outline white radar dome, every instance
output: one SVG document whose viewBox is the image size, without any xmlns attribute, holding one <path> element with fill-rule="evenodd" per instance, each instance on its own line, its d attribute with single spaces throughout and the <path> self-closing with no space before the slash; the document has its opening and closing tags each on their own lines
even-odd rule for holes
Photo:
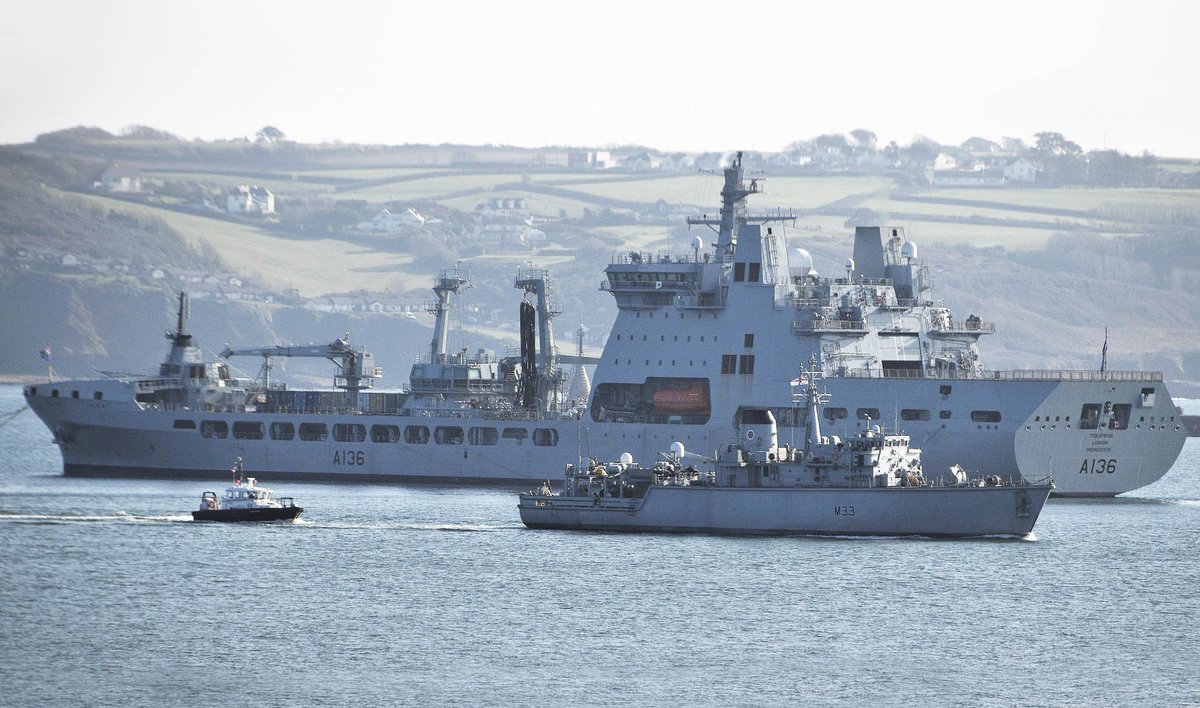
<svg viewBox="0 0 1200 708">
<path fill-rule="evenodd" d="M 813 268 L 813 260 L 811 255 L 806 249 L 800 248 L 796 248 L 791 251 L 791 256 L 789 260 L 789 273 L 793 276 L 804 276 L 809 274 Z"/>
<path fill-rule="evenodd" d="M 911 241 L 906 241 L 901 248 L 901 257 L 910 260 L 916 260 L 918 257 L 918 249 L 916 244 Z"/>
<path fill-rule="evenodd" d="M 695 236 L 692 243 L 694 251 L 699 251 L 703 249 L 704 245 L 704 239 L 700 236 Z"/>
<path fill-rule="evenodd" d="M 855 261 L 851 258 L 847 257 L 844 261 L 844 268 L 849 271 L 853 271 L 855 267 Z"/>
<path fill-rule="evenodd" d="M 670 449 L 671 453 L 675 456 L 676 459 L 682 459 L 685 453 L 685 448 L 682 442 L 676 441 L 671 444 Z"/>
<path fill-rule="evenodd" d="M 629 465 L 633 463 L 633 457 L 631 453 L 625 452 L 620 455 L 619 461 L 624 465 Z"/>
</svg>

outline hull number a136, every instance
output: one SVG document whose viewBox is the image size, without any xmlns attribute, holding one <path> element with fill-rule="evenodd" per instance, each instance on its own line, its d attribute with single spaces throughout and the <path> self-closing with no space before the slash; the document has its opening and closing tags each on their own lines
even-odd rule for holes
<svg viewBox="0 0 1200 708">
<path fill-rule="evenodd" d="M 1092 459 L 1084 459 L 1079 470 L 1079 474 L 1114 474 L 1117 470 L 1117 460 L 1110 458 L 1096 458 Z"/>
<path fill-rule="evenodd" d="M 333 464 L 345 466 L 361 466 L 365 464 L 365 455 L 363 451 L 345 450 L 338 450 L 334 452 Z"/>
</svg>

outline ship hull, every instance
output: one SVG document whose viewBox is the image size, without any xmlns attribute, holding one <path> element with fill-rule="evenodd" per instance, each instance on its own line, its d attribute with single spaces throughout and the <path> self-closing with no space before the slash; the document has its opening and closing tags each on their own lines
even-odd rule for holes
<svg viewBox="0 0 1200 708">
<path fill-rule="evenodd" d="M 76 476 L 192 478 L 225 479 L 230 456 L 242 456 L 248 466 L 276 479 L 455 484 L 527 484 L 543 480 L 545 471 L 581 457 L 615 459 L 625 452 L 649 460 L 678 440 L 697 452 L 712 451 L 728 442 L 727 417 L 714 414 L 707 424 L 634 424 L 563 418 L 532 420 L 495 418 L 460 411 L 455 414 L 355 415 L 169 410 L 108 396 L 98 401 L 91 396 L 91 382 L 81 381 L 26 388 L 26 401 L 52 432 L 62 454 L 64 474 Z M 1111 496 L 1152 483 L 1168 471 L 1181 449 L 1187 433 L 1161 381 L 1092 380 L 882 379 L 828 377 L 824 381 L 835 402 L 849 410 L 846 420 L 822 421 L 824 433 L 846 437 L 865 424 L 898 427 L 923 451 L 926 474 L 935 477 L 956 463 L 978 474 L 1019 475 L 1031 480 L 1053 475 L 1058 496 Z M 379 426 L 459 429 L 462 434 L 439 442 L 434 435 L 420 445 L 405 440 L 340 442 L 331 437 L 316 441 L 237 438 L 233 433 L 235 422 L 262 422 L 264 431 L 277 421 L 298 427 L 304 423 L 362 425 L 367 432 Z M 1082 405 L 1128 401 L 1133 414 L 1123 428 L 1080 429 L 1079 416 Z M 901 420 L 900 410 L 920 404 L 931 420 Z M 204 421 L 222 422 L 229 430 L 224 437 L 204 437 Z M 854 410 L 868 406 L 880 410 L 882 420 L 858 420 Z M 995 411 L 1000 420 L 981 423 L 971 418 L 979 410 Z M 780 427 L 780 443 L 790 443 L 798 428 Z M 778 400 L 747 400 L 758 405 L 777 407 L 791 404 Z M 471 429 L 488 429 L 495 434 L 472 439 Z"/>
<path fill-rule="evenodd" d="M 825 488 L 769 489 L 690 487 L 651 487 L 641 500 L 521 495 L 518 507 L 523 524 L 531 528 L 601 531 L 775 535 L 894 536 L 962 537 L 983 536 L 1025 536 L 1031 532 L 1050 491 L 1050 484 L 1009 487 L 946 487 L 845 489 Z"/>
<path fill-rule="evenodd" d="M 192 512 L 193 520 L 198 521 L 231 522 L 260 522 L 292 520 L 299 516 L 303 511 L 302 507 L 291 506 L 276 508 L 198 510 Z"/>
</svg>

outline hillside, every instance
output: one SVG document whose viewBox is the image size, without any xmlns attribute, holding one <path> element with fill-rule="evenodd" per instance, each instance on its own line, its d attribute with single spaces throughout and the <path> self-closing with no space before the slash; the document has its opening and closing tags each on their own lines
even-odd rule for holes
<svg viewBox="0 0 1200 708">
<path fill-rule="evenodd" d="M 466 294 L 464 347 L 513 344 L 518 293 L 511 286 L 517 266 L 550 267 L 563 314 L 555 321 L 561 347 L 571 348 L 569 335 L 582 322 L 589 330 L 588 347 L 599 349 L 616 310 L 598 287 L 611 255 L 632 250 L 683 252 L 697 234 L 684 225 L 685 216 L 716 212 L 721 177 L 694 169 L 603 170 L 566 166 L 569 150 L 446 146 L 327 146 L 231 144 L 124 138 L 64 131 L 32 145 L 0 148 L 0 295 L 10 305 L 1 314 L 0 375 L 45 374 L 36 349 L 53 343 L 56 370 L 153 368 L 162 352 L 161 331 L 169 325 L 172 294 L 183 287 L 197 293 L 193 328 L 212 328 L 203 341 L 216 350 L 227 341 L 245 345 L 332 338 L 349 329 L 399 376 L 386 384 L 398 387 L 413 355 L 428 345 L 430 319 L 422 311 L 437 270 L 458 264 L 471 270 L 475 287 Z M 1200 188 L 974 188 L 930 186 L 905 170 L 785 168 L 758 157 L 752 174 L 766 181 L 752 208 L 790 210 L 798 217 L 789 242 L 812 252 L 818 271 L 835 273 L 850 251 L 854 224 L 885 223 L 905 226 L 933 273 L 936 295 L 960 313 L 975 312 L 997 323 L 997 334 L 984 343 L 985 362 L 992 368 L 1096 367 L 1107 326 L 1110 368 L 1163 369 L 1178 395 L 1200 394 L 1200 340 L 1184 334 L 1200 328 L 1200 306 L 1191 294 L 1200 284 Z M 330 298 L 371 298 L 415 311 L 415 316 L 319 312 L 313 303 Z M 231 190 L 246 183 L 270 190 L 272 213 L 231 213 L 225 204 Z M 493 200 L 527 209 L 517 220 L 488 215 Z M 221 274 L 219 284 L 185 281 L 186 274 Z M 138 188 L 126 190 L 104 181 L 116 173 Z M 384 208 L 396 225 L 378 229 Z M 413 210 L 411 224 L 395 220 Z"/>
</svg>

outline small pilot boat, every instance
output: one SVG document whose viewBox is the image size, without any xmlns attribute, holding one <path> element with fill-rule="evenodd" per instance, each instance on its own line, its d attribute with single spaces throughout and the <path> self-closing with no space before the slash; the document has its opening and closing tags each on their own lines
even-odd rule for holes
<svg viewBox="0 0 1200 708">
<path fill-rule="evenodd" d="M 246 522 L 289 520 L 295 519 L 304 509 L 295 505 L 291 497 L 272 498 L 272 490 L 258 485 L 254 477 L 245 477 L 241 458 L 239 456 L 232 471 L 234 476 L 233 485 L 225 489 L 224 496 L 219 499 L 214 491 L 203 491 L 199 508 L 191 513 L 195 521 Z"/>
</svg>

